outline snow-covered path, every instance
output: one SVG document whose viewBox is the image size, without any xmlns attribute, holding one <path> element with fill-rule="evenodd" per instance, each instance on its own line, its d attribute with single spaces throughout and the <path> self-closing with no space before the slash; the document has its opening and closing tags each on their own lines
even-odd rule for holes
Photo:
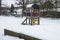
<svg viewBox="0 0 60 40">
<path fill-rule="evenodd" d="M 32 25 L 34 26 L 28 25 L 21 25 L 21 22 L 26 18 L 19 18 L 21 17 L 17 18 L 12 16 L 13 17 L 9 16 L 7 17 L 5 16 L 0 16 L 0 39 L 3 40 L 7 40 L 5 38 L 7 37 L 5 36 L 4 35 L 4 30 L 3 32 L 4 28 L 9 30 L 14 31 L 16 32 L 25 34 L 31 36 L 43 39 L 44 40 L 60 40 L 60 30 L 59 32 L 60 28 L 60 19 L 56 19 L 46 18 L 40 18 L 41 22 L 40 20 L 40 25 Z M 9 38 L 8 36 L 7 38 Z M 1 36 L 2 36 L 2 37 L 1 38 Z M 3 39 L 3 38 L 4 38 L 5 39 Z M 10 37 L 10 39 L 11 39 L 11 38 Z"/>
</svg>

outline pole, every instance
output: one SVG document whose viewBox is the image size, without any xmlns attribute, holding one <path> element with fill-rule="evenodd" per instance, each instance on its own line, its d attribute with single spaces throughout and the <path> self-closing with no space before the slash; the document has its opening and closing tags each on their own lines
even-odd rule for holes
<svg viewBox="0 0 60 40">
<path fill-rule="evenodd" d="M 1 6 L 1 0 L 0 1 L 0 8 Z"/>
<path fill-rule="evenodd" d="M 0 1 L 0 13 L 1 11 L 1 0 Z"/>
<path fill-rule="evenodd" d="M 56 1 L 56 12 L 57 10 L 57 0 Z"/>
<path fill-rule="evenodd" d="M 24 0 L 23 0 L 23 4 L 22 11 L 22 16 L 23 18 L 24 8 Z"/>
<path fill-rule="evenodd" d="M 22 13 L 22 18 L 24 16 L 24 12 L 26 8 L 25 4 L 25 0 L 21 0 L 23 1 Z"/>
</svg>

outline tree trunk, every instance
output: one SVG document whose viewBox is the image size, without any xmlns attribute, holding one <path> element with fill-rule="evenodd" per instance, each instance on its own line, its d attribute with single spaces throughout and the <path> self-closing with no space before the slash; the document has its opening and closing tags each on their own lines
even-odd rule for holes
<svg viewBox="0 0 60 40">
<path fill-rule="evenodd" d="M 22 16 L 23 18 L 24 10 L 24 0 L 23 1 L 23 7 L 22 12 Z"/>
<path fill-rule="evenodd" d="M 0 13 L 1 11 L 1 0 L 0 1 Z"/>
</svg>

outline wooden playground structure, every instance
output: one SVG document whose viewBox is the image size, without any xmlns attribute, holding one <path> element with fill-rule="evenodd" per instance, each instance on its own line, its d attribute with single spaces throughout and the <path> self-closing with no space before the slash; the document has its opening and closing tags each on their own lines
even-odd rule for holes
<svg viewBox="0 0 60 40">
<path fill-rule="evenodd" d="M 34 4 L 33 6 L 32 4 L 32 7 L 27 9 L 26 12 L 26 19 L 21 23 L 24 25 L 29 25 L 27 24 L 32 25 L 39 25 L 40 23 L 40 16 L 39 9 L 39 5 L 38 4 Z"/>
</svg>

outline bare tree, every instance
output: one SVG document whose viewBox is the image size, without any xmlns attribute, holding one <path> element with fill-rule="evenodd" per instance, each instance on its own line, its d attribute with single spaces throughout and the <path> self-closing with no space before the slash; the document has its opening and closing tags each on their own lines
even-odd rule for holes
<svg viewBox="0 0 60 40">
<path fill-rule="evenodd" d="M 15 4 L 20 5 L 22 5 L 22 18 L 24 14 L 24 10 L 26 9 L 26 0 L 16 0 L 19 2 Z"/>
<path fill-rule="evenodd" d="M 1 0 L 0 1 L 0 8 L 1 6 Z"/>
<path fill-rule="evenodd" d="M 11 6 L 10 12 L 13 12 L 14 10 L 14 5 L 12 3 Z"/>
</svg>

